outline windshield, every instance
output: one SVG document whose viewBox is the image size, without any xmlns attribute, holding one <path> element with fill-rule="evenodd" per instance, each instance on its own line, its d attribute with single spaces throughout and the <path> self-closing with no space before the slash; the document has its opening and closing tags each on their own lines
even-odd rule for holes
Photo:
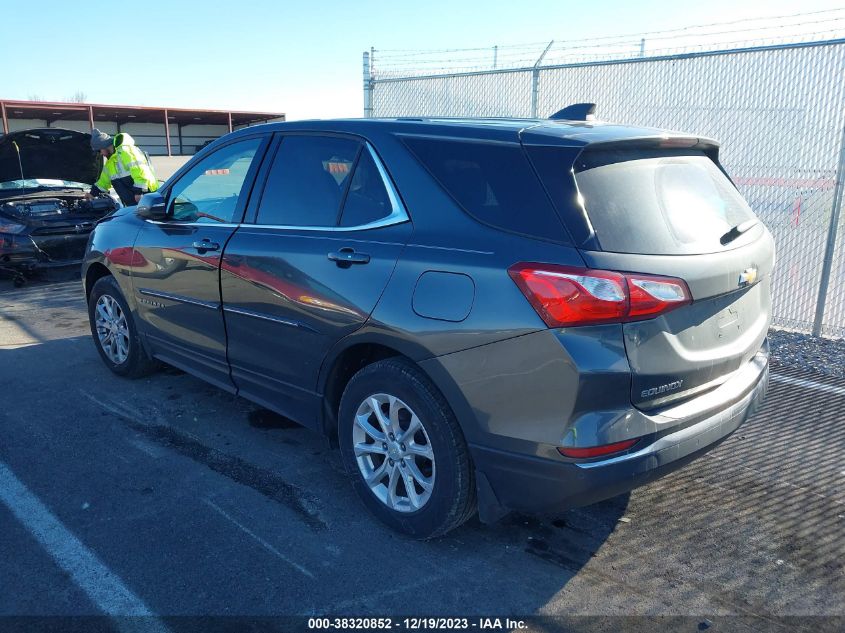
<svg viewBox="0 0 845 633">
<path fill-rule="evenodd" d="M 42 188 L 43 189 L 63 189 L 72 188 L 89 189 L 90 185 L 83 183 L 65 180 L 51 179 L 39 179 L 14 180 L 10 181 L 0 182 L 0 190 L 9 190 L 32 189 Z"/>
<path fill-rule="evenodd" d="M 603 250 L 628 253 L 672 254 L 695 254 L 717 252 L 725 248 L 720 240 L 731 228 L 755 218 L 749 206 L 717 165 L 703 153 L 694 151 L 672 153 L 658 150 L 585 151 L 577 163 L 575 176 L 583 203 Z"/>
</svg>

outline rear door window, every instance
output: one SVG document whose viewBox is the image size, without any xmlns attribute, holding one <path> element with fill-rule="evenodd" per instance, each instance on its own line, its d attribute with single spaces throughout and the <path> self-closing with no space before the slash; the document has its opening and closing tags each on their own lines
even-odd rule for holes
<svg viewBox="0 0 845 633">
<path fill-rule="evenodd" d="M 647 254 L 700 254 L 716 252 L 730 248 L 731 244 L 723 245 L 720 239 L 734 227 L 755 217 L 749 206 L 726 176 L 710 158 L 700 151 L 628 150 L 586 150 L 575 163 L 575 177 L 584 206 L 602 249 L 613 252 Z"/>
<path fill-rule="evenodd" d="M 507 143 L 491 143 L 435 138 L 403 137 L 403 141 L 422 164 L 461 207 L 478 221 L 511 232 L 559 242 L 568 242 L 562 225 L 520 145 Z"/>
<path fill-rule="evenodd" d="M 268 225 L 315 227 L 337 227 L 340 209 L 349 183 L 352 169 L 362 145 L 351 139 L 327 136 L 290 135 L 282 140 L 267 178 L 258 213 L 258 223 Z"/>
<path fill-rule="evenodd" d="M 342 213 L 340 226 L 349 227 L 363 226 L 387 217 L 393 212 L 393 207 L 383 179 L 369 151 L 365 149 L 361 154 L 352 177 Z"/>
</svg>

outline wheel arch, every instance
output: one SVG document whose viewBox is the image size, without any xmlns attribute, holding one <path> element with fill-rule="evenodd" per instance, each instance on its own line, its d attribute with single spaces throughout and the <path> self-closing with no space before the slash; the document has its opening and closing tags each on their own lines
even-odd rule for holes
<svg viewBox="0 0 845 633">
<path fill-rule="evenodd" d="M 388 358 L 396 357 L 404 359 L 411 363 L 425 375 L 443 395 L 462 427 L 460 416 L 453 404 L 451 395 L 440 381 L 430 374 L 421 361 L 431 357 L 430 353 L 420 345 L 401 338 L 374 331 L 368 331 L 348 336 L 340 341 L 329 353 L 323 363 L 318 380 L 317 390 L 322 396 L 323 403 L 320 413 L 319 427 L 333 446 L 337 441 L 337 416 L 342 395 L 348 382 L 357 371 L 374 362 Z"/>
<path fill-rule="evenodd" d="M 388 524 L 417 538 L 427 538 L 444 533 L 466 521 L 476 512 L 479 487 L 474 460 L 463 425 L 446 391 L 425 367 L 426 359 L 414 359 L 413 351 L 394 339 L 392 345 L 382 337 L 378 343 L 373 340 L 357 340 L 341 348 L 326 367 L 323 430 L 331 440 L 340 444 L 342 458 L 347 472 L 355 476 L 356 489 L 372 512 Z M 421 391 L 435 395 L 418 403 L 426 403 L 447 415 L 441 430 L 441 440 L 448 444 L 440 446 L 454 458 L 447 461 L 454 466 L 454 485 L 457 492 L 454 498 L 441 495 L 437 505 L 445 512 L 423 520 L 422 527 L 414 525 L 411 520 L 387 518 L 385 511 L 370 490 L 362 489 L 368 482 L 359 476 L 360 462 L 356 468 L 354 424 L 351 419 L 339 424 L 337 412 L 342 395 L 353 376 L 362 368 L 377 369 L 380 359 L 390 359 L 383 368 L 388 372 L 378 374 L 382 378 L 372 381 L 376 374 L 368 372 L 369 384 L 357 386 L 355 401 L 344 402 L 345 415 L 353 414 L 358 407 L 357 397 L 369 393 L 373 387 L 392 394 L 390 383 L 399 389 L 400 377 L 406 374 L 411 382 L 403 385 L 410 398 Z M 452 499 L 445 507 L 444 499 Z M 485 518 L 491 514 L 485 510 Z"/>
<path fill-rule="evenodd" d="M 109 266 L 108 258 L 93 258 L 83 267 L 82 277 L 86 303 L 89 302 L 94 285 L 101 279 L 108 277 L 113 278 L 129 308 L 132 318 L 135 319 L 141 345 L 147 355 L 152 356 L 152 351 L 144 333 L 144 328 L 138 312 L 138 304 L 133 294 L 131 280 L 127 273 L 120 268 L 114 269 Z"/>
<path fill-rule="evenodd" d="M 84 276 L 84 286 L 86 301 L 90 298 L 91 291 L 95 283 L 100 279 L 107 276 L 113 276 L 113 274 L 105 264 L 101 262 L 95 261 L 88 266 Z"/>
</svg>

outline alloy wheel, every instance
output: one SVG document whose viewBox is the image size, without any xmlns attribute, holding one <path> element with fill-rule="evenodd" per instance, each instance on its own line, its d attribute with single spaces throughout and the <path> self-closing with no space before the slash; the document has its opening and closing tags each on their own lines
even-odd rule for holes
<svg viewBox="0 0 845 633">
<path fill-rule="evenodd" d="M 126 316 L 120 305 L 112 296 L 105 294 L 98 298 L 95 308 L 95 325 L 100 346 L 108 358 L 117 365 L 124 363 L 129 356 L 129 331 Z"/>
<path fill-rule="evenodd" d="M 424 507 L 431 497 L 435 481 L 435 457 L 428 434 L 422 421 L 406 403 L 394 396 L 379 392 L 364 399 L 357 409 L 352 435 L 355 458 L 361 474 L 373 494 L 388 507 L 399 512 L 414 512 Z"/>
</svg>

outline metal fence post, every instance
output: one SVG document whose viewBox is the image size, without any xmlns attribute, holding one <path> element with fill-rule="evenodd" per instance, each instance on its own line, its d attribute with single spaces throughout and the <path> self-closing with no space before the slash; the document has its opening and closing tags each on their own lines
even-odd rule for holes
<svg viewBox="0 0 845 633">
<path fill-rule="evenodd" d="M 825 307 L 834 257 L 842 201 L 845 176 L 845 126 L 843 126 L 843 132 L 841 141 L 831 214 L 820 282 L 814 321 L 812 332 L 814 336 L 820 336 L 822 331 Z"/>
<path fill-rule="evenodd" d="M 535 63 L 532 70 L 532 82 L 531 105 L 531 118 L 536 118 L 538 115 L 538 104 L 539 82 L 540 65 L 545 56 L 553 45 L 554 40 L 551 40 Z"/>
<path fill-rule="evenodd" d="M 371 73 L 370 58 L 370 53 L 366 51 L 363 54 L 363 78 L 364 100 L 364 118 L 371 118 L 373 113 L 372 104 L 372 97 L 373 85 Z"/>
</svg>

